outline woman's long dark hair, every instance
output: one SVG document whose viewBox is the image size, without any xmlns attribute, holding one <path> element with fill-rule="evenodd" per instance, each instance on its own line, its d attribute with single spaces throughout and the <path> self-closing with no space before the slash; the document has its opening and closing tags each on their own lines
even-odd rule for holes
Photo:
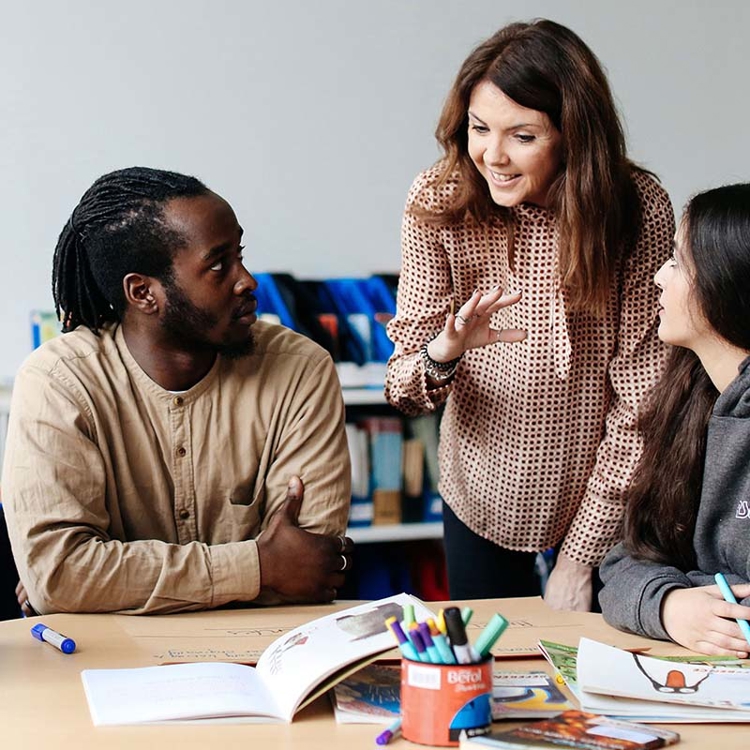
<svg viewBox="0 0 750 750">
<path fill-rule="evenodd" d="M 719 394 L 695 353 L 688 349 L 676 347 L 672 352 L 666 371 L 651 394 L 639 423 L 644 442 L 644 450 L 636 474 L 627 494 L 624 540 L 631 553 L 639 557 L 673 565 L 687 571 L 694 566 L 693 534 L 700 500 L 705 458 L 707 426 L 713 408 Z M 750 352 L 750 184 L 736 184 L 710 190 L 692 197 L 685 210 L 682 221 L 693 298 L 704 319 L 717 334 L 734 346 Z"/>
<path fill-rule="evenodd" d="M 451 223 L 469 216 L 481 223 L 494 213 L 508 222 L 509 212 L 493 202 L 486 182 L 479 174 L 468 153 L 468 108 L 473 89 L 482 81 L 490 81 L 519 105 L 545 113 L 561 134 L 563 169 L 549 191 L 549 204 L 557 213 L 561 280 L 567 289 L 570 306 L 601 313 L 605 308 L 621 257 L 633 246 L 639 230 L 640 208 L 632 176 L 634 165 L 627 159 L 625 138 L 606 76 L 596 56 L 573 31 L 555 22 L 543 19 L 507 25 L 473 50 L 463 64 L 448 95 L 437 128 L 436 137 L 445 154 L 440 180 L 445 181 L 458 171 L 459 181 L 454 206 L 440 216 L 416 209 L 414 214 L 431 223 Z"/>
</svg>

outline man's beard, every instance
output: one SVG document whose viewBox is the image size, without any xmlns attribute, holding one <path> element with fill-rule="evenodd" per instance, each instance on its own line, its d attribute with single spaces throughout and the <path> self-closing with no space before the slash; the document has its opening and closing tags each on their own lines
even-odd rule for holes
<svg viewBox="0 0 750 750">
<path fill-rule="evenodd" d="M 162 284 L 166 294 L 166 304 L 161 323 L 162 327 L 175 343 L 192 345 L 195 349 L 210 350 L 228 359 L 238 359 L 252 354 L 255 349 L 255 341 L 251 331 L 248 331 L 247 338 L 241 341 L 229 343 L 215 343 L 210 340 L 210 332 L 219 322 L 215 316 L 193 304 L 173 279 L 164 279 Z"/>
</svg>

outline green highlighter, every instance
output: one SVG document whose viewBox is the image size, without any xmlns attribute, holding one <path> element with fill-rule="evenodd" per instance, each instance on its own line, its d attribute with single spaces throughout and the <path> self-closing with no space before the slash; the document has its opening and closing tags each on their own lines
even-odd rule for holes
<svg viewBox="0 0 750 750">
<path fill-rule="evenodd" d="M 494 614 L 490 621 L 484 629 L 475 643 L 474 648 L 482 659 L 486 658 L 490 653 L 492 648 L 509 624 L 507 620 L 499 614 Z"/>
</svg>

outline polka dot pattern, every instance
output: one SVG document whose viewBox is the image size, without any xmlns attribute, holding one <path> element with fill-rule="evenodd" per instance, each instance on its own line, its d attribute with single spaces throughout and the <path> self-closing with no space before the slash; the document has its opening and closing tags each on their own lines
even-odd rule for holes
<svg viewBox="0 0 750 750">
<path fill-rule="evenodd" d="M 657 337 L 658 292 L 652 277 L 671 252 L 675 221 L 667 194 L 649 175 L 639 172 L 634 177 L 642 203 L 642 226 L 636 250 L 622 262 L 604 316 L 569 311 L 558 281 L 554 212 L 525 204 L 512 209 L 516 224 L 514 263 L 509 263 L 507 230 L 499 219 L 480 225 L 469 221 L 449 227 L 428 225 L 406 211 L 402 231 L 402 264 L 397 314 L 387 328 L 396 349 L 387 369 L 386 395 L 390 403 L 408 415 L 430 411 L 445 403 L 440 446 L 440 491 L 457 516 L 476 533 L 511 550 L 540 551 L 563 541 L 563 553 L 583 564 L 596 565 L 618 539 L 623 495 L 641 451 L 633 421 L 640 401 L 662 371 L 666 350 Z M 418 348 L 442 327 L 453 298 L 457 308 L 478 288 L 485 291 L 498 284 L 508 291 L 523 290 L 521 302 L 494 315 L 492 326 L 527 329 L 529 338 L 524 343 L 494 345 L 466 352 L 451 384 L 428 391 Z M 439 210 L 449 205 L 456 186 L 455 178 L 436 188 L 437 166 L 416 178 L 406 204 Z"/>
</svg>

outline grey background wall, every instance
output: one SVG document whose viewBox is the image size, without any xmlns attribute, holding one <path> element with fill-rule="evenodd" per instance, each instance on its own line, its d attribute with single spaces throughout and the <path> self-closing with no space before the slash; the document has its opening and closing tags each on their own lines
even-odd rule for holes
<svg viewBox="0 0 750 750">
<path fill-rule="evenodd" d="M 627 126 L 632 157 L 660 175 L 678 209 L 692 191 L 729 181 L 750 179 L 747 29 L 750 25 L 750 5 L 744 0 L 627 0 L 526 0 L 204 0 L 65 0 L 0 0 L 0 205 L 2 213 L 0 292 L 0 381 L 8 381 L 30 349 L 29 310 L 51 307 L 50 278 L 52 253 L 58 233 L 83 191 L 103 172 L 137 163 L 196 174 L 231 202 L 246 230 L 248 266 L 255 271 L 288 270 L 301 276 L 358 275 L 398 269 L 400 216 L 410 180 L 438 156 L 432 134 L 447 87 L 470 48 L 506 22 L 545 16 L 569 25 L 588 42 L 607 68 Z"/>
</svg>

